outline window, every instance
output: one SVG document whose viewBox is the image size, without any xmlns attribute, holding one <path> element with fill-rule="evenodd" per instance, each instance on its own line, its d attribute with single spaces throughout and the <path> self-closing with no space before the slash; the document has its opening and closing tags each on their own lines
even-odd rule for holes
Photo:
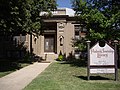
<svg viewBox="0 0 120 90">
<path fill-rule="evenodd" d="M 76 25 L 74 26 L 75 32 L 75 39 L 77 39 L 84 38 L 86 35 L 87 29 L 83 27 L 80 26 L 80 25 Z"/>
<path fill-rule="evenodd" d="M 80 25 L 76 25 L 74 26 L 75 32 L 75 39 L 80 39 Z"/>
</svg>

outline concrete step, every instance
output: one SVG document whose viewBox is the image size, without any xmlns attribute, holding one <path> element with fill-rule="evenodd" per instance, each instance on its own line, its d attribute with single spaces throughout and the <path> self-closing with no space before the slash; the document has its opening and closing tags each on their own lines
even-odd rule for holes
<svg viewBox="0 0 120 90">
<path fill-rule="evenodd" d="M 57 59 L 58 57 L 58 55 L 53 53 L 47 53 L 49 54 L 45 54 L 43 55 L 43 59 L 45 59 L 47 61 L 53 61 Z"/>
</svg>

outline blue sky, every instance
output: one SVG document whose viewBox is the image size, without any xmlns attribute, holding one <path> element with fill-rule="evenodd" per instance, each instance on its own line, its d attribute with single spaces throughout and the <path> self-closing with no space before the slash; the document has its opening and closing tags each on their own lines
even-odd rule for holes
<svg viewBox="0 0 120 90">
<path fill-rule="evenodd" d="M 58 7 L 64 7 L 71 8 L 71 0 L 57 0 Z"/>
</svg>

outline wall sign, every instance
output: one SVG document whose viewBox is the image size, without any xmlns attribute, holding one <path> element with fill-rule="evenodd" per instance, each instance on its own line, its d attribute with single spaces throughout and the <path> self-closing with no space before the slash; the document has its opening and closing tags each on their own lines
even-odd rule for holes
<svg viewBox="0 0 120 90">
<path fill-rule="evenodd" d="M 100 43 L 96 43 L 93 47 L 90 48 L 90 41 L 86 43 L 88 43 L 88 81 L 90 77 L 90 74 L 95 74 L 93 73 L 97 74 L 100 73 L 98 74 L 103 73 L 111 73 L 115 74 L 115 80 L 117 77 L 117 71 L 116 73 L 117 69 L 117 63 L 115 55 L 116 57 L 116 50 L 111 47 L 111 46 L 106 43 L 105 42 L 104 46 L 100 46 Z"/>
</svg>

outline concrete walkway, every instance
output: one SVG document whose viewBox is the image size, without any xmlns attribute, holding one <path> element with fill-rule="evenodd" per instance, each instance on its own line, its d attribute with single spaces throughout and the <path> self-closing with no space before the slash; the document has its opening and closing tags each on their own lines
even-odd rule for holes
<svg viewBox="0 0 120 90">
<path fill-rule="evenodd" d="M 25 86 L 26 86 L 35 78 L 51 64 L 49 63 L 34 63 L 34 64 L 21 69 L 14 72 L 8 75 L 1 78 L 0 79 L 0 90 L 21 90 L 25 88 Z"/>
</svg>

